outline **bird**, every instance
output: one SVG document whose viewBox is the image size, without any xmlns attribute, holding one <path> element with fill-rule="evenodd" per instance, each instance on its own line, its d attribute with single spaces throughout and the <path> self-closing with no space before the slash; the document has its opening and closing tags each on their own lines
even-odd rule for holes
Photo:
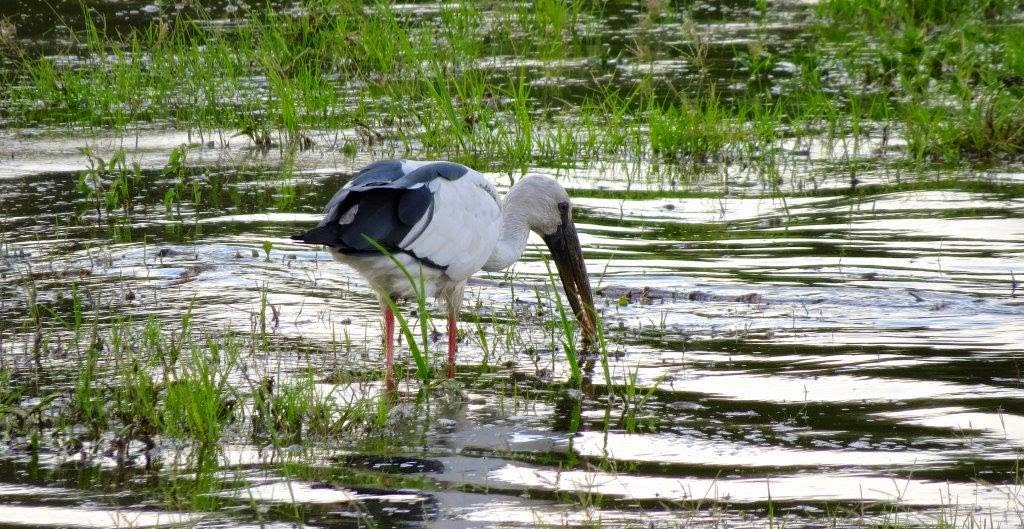
<svg viewBox="0 0 1024 529">
<path fill-rule="evenodd" d="M 316 227 L 290 237 L 297 242 L 326 246 L 334 260 L 350 266 L 363 276 L 378 296 L 383 314 L 386 374 L 385 385 L 394 390 L 394 301 L 414 299 L 419 295 L 441 299 L 447 308 L 448 340 L 447 378 L 454 377 L 457 345 L 457 324 L 467 280 L 480 270 L 493 272 L 503 270 L 518 261 L 525 250 L 530 231 L 538 233 L 550 251 L 570 306 L 582 332 L 584 344 L 592 344 L 596 334 L 596 315 L 589 278 L 572 215 L 572 203 L 566 190 L 556 180 L 540 175 L 528 175 L 520 179 L 501 200 L 493 184 L 482 173 L 456 162 L 391 159 L 375 161 L 356 172 L 333 196 L 324 208 L 324 217 Z"/>
</svg>

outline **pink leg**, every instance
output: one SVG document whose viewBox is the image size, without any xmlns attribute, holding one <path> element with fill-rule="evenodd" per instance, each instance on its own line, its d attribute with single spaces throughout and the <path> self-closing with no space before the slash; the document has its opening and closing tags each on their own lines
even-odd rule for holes
<svg viewBox="0 0 1024 529">
<path fill-rule="evenodd" d="M 387 390 L 392 390 L 396 389 L 393 371 L 394 341 L 394 315 L 390 307 L 384 307 L 384 316 L 386 359 L 386 369 L 385 382 Z"/>
<path fill-rule="evenodd" d="M 449 337 L 448 342 L 448 357 L 447 378 L 452 379 L 455 374 L 455 362 L 457 346 L 457 341 L 458 337 L 457 332 L 457 314 L 450 313 L 448 319 L 448 333 Z"/>
</svg>

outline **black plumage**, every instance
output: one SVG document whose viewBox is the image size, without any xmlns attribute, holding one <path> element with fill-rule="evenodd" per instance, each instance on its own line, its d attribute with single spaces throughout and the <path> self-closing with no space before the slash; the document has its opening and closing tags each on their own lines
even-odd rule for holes
<svg viewBox="0 0 1024 529">
<path fill-rule="evenodd" d="M 433 195 L 428 183 L 437 178 L 457 180 L 469 170 L 464 166 L 449 162 L 435 162 L 416 167 L 407 173 L 400 161 L 386 160 L 371 164 L 357 173 L 350 182 L 335 194 L 325 208 L 325 217 L 317 227 L 303 233 L 291 236 L 293 240 L 328 246 L 343 254 L 351 255 L 378 252 L 371 240 L 391 253 L 403 252 L 412 255 L 428 266 L 444 268 L 429 260 L 418 256 L 399 245 L 425 216 L 429 218 L 421 226 L 426 226 L 433 211 Z"/>
<path fill-rule="evenodd" d="M 326 245 L 346 254 L 377 251 L 369 238 L 391 252 L 405 251 L 399 246 L 420 219 L 429 214 L 433 201 L 431 192 L 425 185 L 410 189 L 384 184 L 373 184 L 350 189 L 333 210 L 332 214 L 315 228 L 291 238 L 307 243 Z"/>
</svg>

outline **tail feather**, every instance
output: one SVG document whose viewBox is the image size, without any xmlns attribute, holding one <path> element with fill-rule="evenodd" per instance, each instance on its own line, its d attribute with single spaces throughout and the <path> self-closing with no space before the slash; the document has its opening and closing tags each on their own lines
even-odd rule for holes
<svg viewBox="0 0 1024 529">
<path fill-rule="evenodd" d="M 290 239 L 309 244 L 317 244 L 329 246 L 338 246 L 340 235 L 340 226 L 335 223 L 330 223 L 326 225 L 317 227 L 302 233 L 292 235 Z"/>
</svg>

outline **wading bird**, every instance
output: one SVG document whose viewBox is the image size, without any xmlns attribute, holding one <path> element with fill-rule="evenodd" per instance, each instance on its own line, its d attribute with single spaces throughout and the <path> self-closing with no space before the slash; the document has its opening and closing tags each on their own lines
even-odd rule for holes
<svg viewBox="0 0 1024 529">
<path fill-rule="evenodd" d="M 457 163 L 438 161 L 382 160 L 362 168 L 326 205 L 324 218 L 314 229 L 292 236 L 292 240 L 327 246 L 336 261 L 349 265 L 363 276 L 380 297 L 383 312 L 387 386 L 393 389 L 394 315 L 385 297 L 393 300 L 414 298 L 421 283 L 424 296 L 440 298 L 446 303 L 448 322 L 448 378 L 453 377 L 457 337 L 457 319 L 467 279 L 479 270 L 498 271 L 511 266 L 523 255 L 530 230 L 539 234 L 550 250 L 570 305 L 582 329 L 585 343 L 596 335 L 592 292 L 572 216 L 570 199 L 563 187 L 550 178 L 535 175 L 522 178 L 500 201 L 493 185 L 481 173 Z M 411 285 L 406 272 L 416 281 Z"/>
</svg>

